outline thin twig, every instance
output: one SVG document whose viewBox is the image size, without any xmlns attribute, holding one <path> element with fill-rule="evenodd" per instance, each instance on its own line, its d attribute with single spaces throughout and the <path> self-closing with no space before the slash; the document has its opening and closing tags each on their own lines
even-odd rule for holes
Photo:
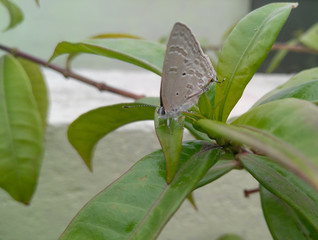
<svg viewBox="0 0 318 240">
<path fill-rule="evenodd" d="M 1 49 L 12 54 L 12 55 L 26 59 L 43 66 L 54 70 L 60 73 L 66 78 L 72 78 L 77 80 L 95 87 L 101 91 L 108 91 L 126 97 L 134 99 L 139 99 L 143 97 L 145 96 L 143 95 L 138 95 L 127 91 L 121 90 L 117 88 L 112 87 L 106 84 L 101 82 L 97 82 L 85 77 L 68 70 L 65 69 L 53 64 L 47 62 L 43 60 L 23 52 L 18 50 L 14 48 L 10 48 L 6 46 L 0 44 L 0 49 Z"/>
<path fill-rule="evenodd" d="M 244 191 L 244 195 L 247 199 L 251 194 L 257 193 L 255 192 L 259 192 L 259 188 L 254 188 L 256 189 L 251 189 L 249 190 L 245 189 Z"/>
<path fill-rule="evenodd" d="M 293 52 L 300 52 L 305 53 L 318 54 L 318 51 L 307 47 L 303 45 L 299 44 L 295 45 L 290 45 L 283 43 L 276 43 L 272 45 L 271 51 L 287 50 Z M 212 45 L 204 47 L 204 50 L 217 51 L 221 50 L 222 46 L 223 45 Z"/>
<path fill-rule="evenodd" d="M 296 45 L 290 45 L 282 43 L 276 43 L 271 47 L 273 48 L 271 50 L 275 51 L 282 50 L 286 50 L 294 52 L 301 52 L 305 53 L 318 54 L 318 51 L 313 49 L 308 48 L 303 45 L 298 44 Z"/>
</svg>

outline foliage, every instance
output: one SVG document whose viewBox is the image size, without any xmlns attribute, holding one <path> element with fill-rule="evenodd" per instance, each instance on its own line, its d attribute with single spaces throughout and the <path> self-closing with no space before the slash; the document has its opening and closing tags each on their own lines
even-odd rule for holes
<svg viewBox="0 0 318 240">
<path fill-rule="evenodd" d="M 163 125 L 157 114 L 156 107 L 133 107 L 154 100 L 147 98 L 134 103 L 123 103 L 94 109 L 80 116 L 68 128 L 68 139 L 83 159 L 87 166 L 91 169 L 94 149 L 99 140 L 118 128 L 131 122 L 155 119 L 157 133 L 162 149 L 145 156 L 123 175 L 85 205 L 81 211 L 77 214 L 61 236 L 60 240 L 77 239 L 155 239 L 162 229 L 192 191 L 216 180 L 234 169 L 243 169 L 250 173 L 260 184 L 260 194 L 264 215 L 271 233 L 274 239 L 316 239 L 318 234 L 318 135 L 317 82 L 318 68 L 306 70 L 297 74 L 286 83 L 273 90 L 263 97 L 248 111 L 233 121 L 229 121 L 228 116 L 240 98 L 245 88 L 270 50 L 279 32 L 296 3 L 273 3 L 255 10 L 238 22 L 226 39 L 220 54 L 217 69 L 218 80 L 224 81 L 212 86 L 209 91 L 201 96 L 198 104 L 176 121 Z M 45 129 L 47 106 L 47 95 L 43 79 L 37 66 L 8 54 L 0 58 L 0 99 L 0 122 L 2 127 L 0 131 L 0 186 L 16 200 L 28 204 L 35 190 L 43 151 L 43 133 Z M 126 35 L 119 36 L 109 34 L 77 43 L 63 42 L 58 44 L 50 60 L 64 54 L 69 54 L 69 61 L 82 53 L 99 55 L 117 59 L 131 63 L 160 75 L 165 52 L 165 45 Z M 183 125 L 198 139 L 182 143 Z M 301 39 L 308 44 L 312 44 L 317 36 L 309 32 Z M 241 239 L 231 234 L 220 237 L 219 239 Z M 0 1 L 8 8 L 8 1 Z M 167 167 L 174 172 L 167 172 Z"/>
</svg>

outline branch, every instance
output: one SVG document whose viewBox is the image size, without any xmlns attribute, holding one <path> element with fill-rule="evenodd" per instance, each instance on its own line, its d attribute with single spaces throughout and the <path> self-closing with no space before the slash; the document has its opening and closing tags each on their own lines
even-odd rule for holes
<svg viewBox="0 0 318 240">
<path fill-rule="evenodd" d="M 133 93 L 115 88 L 101 82 L 97 82 L 85 77 L 68 70 L 65 69 L 53 64 L 47 62 L 43 60 L 13 48 L 10 48 L 0 44 L 0 49 L 1 49 L 14 55 L 14 56 L 23 58 L 43 66 L 54 70 L 62 74 L 65 78 L 70 78 L 68 77 L 75 79 L 79 81 L 95 87 L 99 90 L 102 91 L 108 91 L 126 97 L 134 99 L 139 99 L 145 96 L 143 95 L 137 95 Z"/>
<path fill-rule="evenodd" d="M 295 45 L 290 45 L 283 43 L 276 43 L 272 45 L 271 51 L 287 50 L 293 52 L 298 52 L 314 54 L 318 54 L 318 51 L 307 47 L 303 45 L 299 44 Z M 222 47 L 222 45 L 211 45 L 206 47 L 205 46 L 204 50 L 209 51 L 220 51 Z"/>
<path fill-rule="evenodd" d="M 296 44 L 298 45 L 290 45 L 282 43 L 275 43 L 272 47 L 272 51 L 286 50 L 294 52 L 301 52 L 305 53 L 318 54 L 318 51 L 304 46 L 305 45 Z"/>
</svg>

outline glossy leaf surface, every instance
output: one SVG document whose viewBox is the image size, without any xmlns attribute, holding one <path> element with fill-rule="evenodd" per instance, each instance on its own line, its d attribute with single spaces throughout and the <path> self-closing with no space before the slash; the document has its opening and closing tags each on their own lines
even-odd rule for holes
<svg viewBox="0 0 318 240">
<path fill-rule="evenodd" d="M 196 187 L 197 188 L 199 188 L 216 180 L 222 176 L 226 174 L 232 170 L 237 168 L 241 165 L 240 164 L 238 161 L 234 160 L 219 160 L 205 175 L 199 182 Z"/>
<path fill-rule="evenodd" d="M 177 170 L 179 161 L 182 142 L 183 134 L 183 129 L 184 117 L 181 116 L 177 119 L 171 118 L 165 119 L 159 117 L 158 112 L 158 107 L 155 112 L 155 118 L 154 116 L 156 134 L 162 148 L 165 157 L 166 163 L 167 179 L 167 183 L 171 182 L 175 175 Z"/>
<path fill-rule="evenodd" d="M 43 153 L 43 134 L 41 118 L 32 91 L 30 81 L 23 68 L 15 58 L 5 55 L 0 60 L 0 127 L 0 186 L 4 189 L 16 200 L 26 204 L 30 202 L 36 186 Z"/>
<path fill-rule="evenodd" d="M 254 74 L 269 52 L 280 30 L 290 14 L 291 9 L 298 5 L 294 3 L 273 3 L 255 10 L 243 18 L 235 27 L 225 42 L 221 51 L 217 67 L 218 80 L 225 82 L 216 86 L 216 97 L 215 101 L 216 109 L 216 120 L 226 121 L 231 111 L 240 98 L 246 86 Z"/>
<path fill-rule="evenodd" d="M 308 69 L 300 72 L 294 76 L 285 83 L 279 86 L 265 95 L 259 100 L 255 103 L 253 107 L 260 105 L 264 103 L 279 99 L 291 97 L 302 99 L 310 101 L 315 101 L 318 97 L 317 89 L 318 73 L 318 68 L 311 68 L 313 69 Z"/>
<path fill-rule="evenodd" d="M 138 162 L 126 173 L 89 202 L 78 214 L 65 231 L 59 240 L 83 240 L 90 239 L 94 240 L 113 239 L 155 239 L 168 221 L 191 191 L 196 184 L 209 168 L 214 164 L 218 157 L 219 153 L 219 149 L 210 149 L 211 145 L 207 145 L 202 142 L 190 142 L 183 145 L 180 160 L 178 171 L 171 184 L 167 185 L 166 181 L 165 160 L 161 150 L 155 152 L 145 157 Z"/>
<path fill-rule="evenodd" d="M 68 138 L 70 142 L 80 155 L 88 167 L 92 170 L 92 163 L 93 152 L 96 145 L 98 141 L 112 131 L 126 124 L 131 123 L 137 121 L 149 120 L 153 120 L 155 107 L 140 107 L 140 104 L 132 103 L 125 104 L 120 104 L 103 107 L 95 109 L 83 114 L 70 124 L 68 131 Z M 123 107 L 128 106 L 128 109 Z"/>
<path fill-rule="evenodd" d="M 99 55 L 117 59 L 123 61 L 136 65 L 151 71 L 161 76 L 161 74 L 165 52 L 165 46 L 161 44 L 154 42 L 144 40 L 140 39 L 124 38 L 116 38 L 114 39 L 90 39 L 79 43 L 63 42 L 59 43 L 56 48 L 50 60 L 50 61 L 60 55 L 65 54 L 87 53 Z"/>
<path fill-rule="evenodd" d="M 105 34 L 101 34 L 92 36 L 90 39 L 99 39 L 116 38 L 125 38 L 142 39 L 139 37 L 134 35 L 119 33 L 107 33 Z M 70 69 L 71 62 L 75 57 L 79 55 L 79 53 L 74 53 L 69 55 L 66 61 L 66 65 L 67 69 Z"/>
<path fill-rule="evenodd" d="M 282 164 L 318 189 L 318 160 L 317 162 L 318 150 L 318 126 L 317 122 L 318 110 L 315 105 L 305 101 L 294 99 L 285 99 L 268 103 L 255 108 L 233 121 L 232 125 L 223 124 L 219 122 L 204 119 L 197 122 L 197 126 L 204 130 L 213 138 L 229 141 L 233 144 L 246 145 L 258 152 L 269 157 Z"/>
<path fill-rule="evenodd" d="M 300 216 L 298 213 L 282 200 L 271 193 L 263 187 L 260 188 L 260 193 L 263 211 L 267 224 L 272 235 L 275 240 L 283 240 L 287 239 L 292 240 L 310 240 L 318 238 L 318 233 L 308 222 L 305 218 Z"/>
<path fill-rule="evenodd" d="M 295 175 L 289 171 L 277 164 L 264 157 L 258 156 L 251 154 L 242 154 L 239 158 L 246 169 L 267 189 L 288 204 L 294 209 L 298 212 L 318 231 L 318 192 Z"/>
</svg>

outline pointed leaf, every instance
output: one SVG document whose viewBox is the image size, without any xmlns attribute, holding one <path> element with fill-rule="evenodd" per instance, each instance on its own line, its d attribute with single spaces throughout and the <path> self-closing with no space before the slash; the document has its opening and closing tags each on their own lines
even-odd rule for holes
<svg viewBox="0 0 318 240">
<path fill-rule="evenodd" d="M 212 105 L 206 92 L 204 92 L 200 97 L 198 102 L 199 110 L 200 108 L 200 113 L 205 117 L 209 119 L 212 119 L 213 117 Z"/>
<path fill-rule="evenodd" d="M 205 175 L 199 182 L 196 187 L 197 188 L 199 188 L 208 184 L 216 180 L 227 173 L 234 169 L 238 168 L 241 164 L 238 161 L 234 160 L 219 160 Z"/>
<path fill-rule="evenodd" d="M 29 79 L 23 68 L 16 59 L 11 56 L 5 55 L 0 60 L 0 127 L 0 186 L 4 189 L 15 199 L 23 203 L 28 204 L 35 190 L 39 173 L 43 152 L 43 135 L 41 118 L 33 95 Z"/>
<path fill-rule="evenodd" d="M 64 54 L 86 53 L 99 55 L 117 59 L 123 61 L 136 65 L 151 71 L 159 75 L 161 75 L 162 68 L 165 51 L 165 46 L 161 44 L 154 42 L 139 39 L 121 38 L 115 39 L 91 39 L 78 43 L 62 42 L 58 44 L 52 56 L 49 61 L 51 61 L 58 56 Z"/>
<path fill-rule="evenodd" d="M 261 154 L 265 155 L 282 164 L 318 189 L 318 163 L 317 159 L 318 153 L 318 125 L 316 121 L 318 118 L 318 110 L 315 105 L 305 101 L 294 99 L 284 99 L 262 105 L 248 112 L 235 120 L 232 126 L 205 119 L 197 121 L 197 125 L 208 133 L 212 138 L 225 139 L 233 144 L 246 145 Z"/>
<path fill-rule="evenodd" d="M 0 0 L 0 4 L 1 2 L 6 8 L 7 9 L 10 16 L 10 22 L 5 31 L 15 27 L 17 25 L 23 21 L 23 14 L 19 7 L 15 4 L 8 0 Z"/>
<path fill-rule="evenodd" d="M 18 60 L 23 67 L 29 78 L 31 83 L 32 91 L 36 101 L 42 121 L 42 125 L 44 129 L 46 125 L 46 124 L 48 109 L 48 97 L 46 84 L 43 76 L 39 66 L 36 64 L 30 61 L 26 60 L 22 58 L 18 58 Z"/>
<path fill-rule="evenodd" d="M 89 39 L 99 39 L 116 38 L 125 38 L 142 39 L 139 37 L 134 35 L 118 33 L 107 33 L 105 34 L 101 34 L 93 36 Z M 71 62 L 75 57 L 79 55 L 79 53 L 74 53 L 69 55 L 66 61 L 66 67 L 69 71 L 71 63 Z"/>
<path fill-rule="evenodd" d="M 261 187 L 260 191 L 262 206 L 265 218 L 270 231 L 272 235 L 275 240 L 283 240 L 287 239 L 292 240 L 305 240 L 316 239 L 318 238 L 318 234 L 317 230 L 313 229 L 306 219 L 303 218 L 288 205 L 280 199 L 271 193 L 263 187 Z"/>
<path fill-rule="evenodd" d="M 239 157 L 244 167 L 268 190 L 280 198 L 298 212 L 318 231 L 318 194 L 316 190 L 307 184 L 295 175 L 289 171 L 277 164 L 264 157 L 259 156 L 251 154 L 241 154 Z"/>
<path fill-rule="evenodd" d="M 106 239 L 110 240 L 115 239 L 155 239 L 168 221 L 191 191 L 196 184 L 209 168 L 214 164 L 218 157 L 219 153 L 219 149 L 211 149 L 211 145 L 207 145 L 201 142 L 190 142 L 183 145 L 178 172 L 170 185 L 167 186 L 165 172 L 165 161 L 162 151 L 157 151 L 145 157 L 138 162 L 125 174 L 88 203 L 76 216 L 61 237 L 60 240 L 84 240 L 88 239 L 101 240 Z"/>
<path fill-rule="evenodd" d="M 316 23 L 305 32 L 300 38 L 300 42 L 306 46 L 312 49 L 317 50 L 318 50 L 318 23 Z"/>
<path fill-rule="evenodd" d="M 314 68 L 306 70 L 300 72 L 294 76 L 285 83 L 279 86 L 275 89 L 265 95 L 259 100 L 255 103 L 253 107 L 275 100 L 280 99 L 291 97 L 298 98 L 311 101 L 315 101 L 318 95 L 316 89 L 318 78 L 318 68 Z"/>
<path fill-rule="evenodd" d="M 165 157 L 166 163 L 166 167 L 167 183 L 169 184 L 173 179 L 176 173 L 178 166 L 179 161 L 182 142 L 183 134 L 183 129 L 184 117 L 180 117 L 177 119 L 171 118 L 165 119 L 159 117 L 158 112 L 158 107 L 155 112 L 155 118 L 154 116 L 155 124 L 155 128 L 158 139 Z"/>
<path fill-rule="evenodd" d="M 149 120 L 153 119 L 155 107 L 140 107 L 140 104 L 130 103 L 125 104 L 119 104 L 95 109 L 83 114 L 70 124 L 68 131 L 68 138 L 70 142 L 80 155 L 88 167 L 89 169 L 93 169 L 91 165 L 94 148 L 98 141 L 112 131 L 126 124 L 131 123 L 136 121 Z"/>
<path fill-rule="evenodd" d="M 272 3 L 251 12 L 238 23 L 225 42 L 220 54 L 217 69 L 218 79 L 225 82 L 216 86 L 216 98 L 215 102 L 217 120 L 226 121 L 231 111 L 240 98 L 243 92 L 245 87 L 248 83 L 269 52 L 279 32 L 290 13 L 291 9 L 298 5 L 295 3 Z"/>
</svg>

